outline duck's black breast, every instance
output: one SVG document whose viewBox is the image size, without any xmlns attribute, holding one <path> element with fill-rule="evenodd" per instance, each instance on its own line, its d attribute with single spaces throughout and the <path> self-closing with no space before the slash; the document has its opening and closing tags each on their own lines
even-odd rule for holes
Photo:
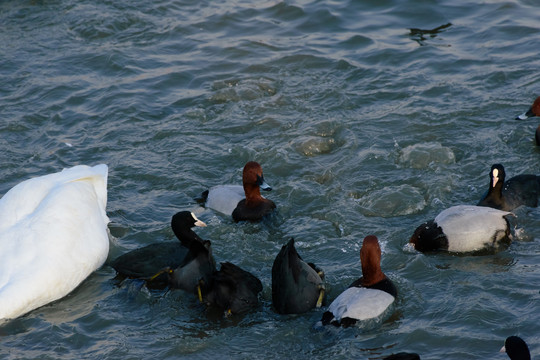
<svg viewBox="0 0 540 360">
<path fill-rule="evenodd" d="M 391 295 L 397 298 L 397 289 L 394 284 L 391 280 L 385 277 L 384 279 L 372 285 L 366 286 L 361 285 L 362 278 L 358 279 L 352 283 L 349 287 L 364 287 L 372 289 L 380 290 L 386 292 Z"/>
<path fill-rule="evenodd" d="M 275 203 L 273 201 L 266 199 L 255 206 L 251 207 L 246 206 L 246 200 L 242 199 L 238 204 L 232 214 L 233 219 L 235 222 L 244 221 L 250 221 L 254 222 L 259 221 L 265 216 L 271 213 L 276 207 Z"/>
<path fill-rule="evenodd" d="M 448 239 L 444 233 L 442 229 L 433 219 L 424 223 L 417 228 L 410 239 L 410 243 L 414 244 L 415 249 L 421 252 L 439 251 L 448 249 Z"/>
</svg>

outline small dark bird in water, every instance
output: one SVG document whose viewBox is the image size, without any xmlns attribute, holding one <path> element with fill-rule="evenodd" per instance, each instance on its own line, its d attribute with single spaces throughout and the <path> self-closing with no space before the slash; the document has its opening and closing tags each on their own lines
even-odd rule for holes
<svg viewBox="0 0 540 360">
<path fill-rule="evenodd" d="M 229 262 L 221 263 L 221 269 L 213 274 L 209 288 L 208 293 L 203 296 L 205 302 L 210 306 L 220 308 L 226 315 L 235 314 L 243 314 L 249 312 L 258 305 L 258 294 L 262 291 L 263 287 L 261 281 L 252 274 Z"/>
<path fill-rule="evenodd" d="M 212 283 L 211 279 L 216 270 L 215 261 L 212 255 L 211 242 L 206 240 L 201 243 L 197 241 L 192 242 L 189 247 L 189 251 L 181 264 L 175 268 L 168 267 L 160 271 L 153 276 L 150 281 L 164 273 L 168 275 L 168 284 L 170 288 L 177 288 L 197 295 L 200 301 L 203 302 L 203 295 L 209 290 Z"/>
<path fill-rule="evenodd" d="M 506 352 L 508 356 L 511 360 L 530 360 L 531 358 L 528 346 L 527 345 L 524 340 L 517 336 L 509 336 L 505 341 L 505 345 L 501 348 L 500 352 Z"/>
<path fill-rule="evenodd" d="M 323 281 L 324 273 L 313 264 L 306 263 L 298 254 L 294 245 L 294 239 L 291 238 L 289 242 L 283 246 L 281 250 L 275 258 L 272 269 L 272 298 L 274 307 L 277 312 L 283 314 L 297 314 L 306 312 L 316 307 L 321 307 L 324 298 L 325 290 Z"/>
<path fill-rule="evenodd" d="M 384 358 L 383 360 L 420 360 L 420 356 L 418 354 L 414 353 L 409 353 L 401 352 L 399 353 L 393 354 Z"/>
<path fill-rule="evenodd" d="M 540 194 L 540 176 L 529 174 L 524 174 L 515 176 L 505 181 L 506 175 L 504 167 L 500 164 L 495 164 L 491 167 L 490 174 L 490 182 L 488 190 L 477 205 L 490 207 L 505 211 L 511 211 L 520 206 L 537 207 Z"/>
<path fill-rule="evenodd" d="M 188 211 L 182 211 L 177 213 L 172 217 L 171 224 L 172 230 L 179 241 L 171 241 L 156 243 L 134 250 L 122 255 L 111 262 L 110 264 L 122 277 L 149 279 L 157 273 L 166 268 L 170 268 L 175 269 L 186 261 L 186 257 L 190 256 L 189 249 L 190 245 L 197 243 L 202 244 L 205 242 L 191 229 L 196 226 L 203 227 L 207 225 L 200 220 L 192 213 Z M 164 273 L 160 276 L 156 277 L 152 280 L 150 285 L 156 287 L 163 287 L 167 285 L 168 281 L 167 277 Z"/>
</svg>

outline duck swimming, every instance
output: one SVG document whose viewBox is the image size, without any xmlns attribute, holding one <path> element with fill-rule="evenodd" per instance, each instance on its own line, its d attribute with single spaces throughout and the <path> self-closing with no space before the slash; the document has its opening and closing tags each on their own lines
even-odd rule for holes
<svg viewBox="0 0 540 360">
<path fill-rule="evenodd" d="M 416 353 L 411 353 L 402 352 L 394 354 L 393 354 L 384 358 L 383 360 L 420 360 L 420 356 Z"/>
<path fill-rule="evenodd" d="M 251 221 L 259 221 L 266 215 L 272 212 L 276 207 L 274 202 L 261 196 L 260 189 L 268 191 L 273 189 L 265 182 L 261 165 L 253 160 L 245 164 L 243 171 L 243 186 L 235 185 L 221 185 L 213 187 L 203 193 L 202 197 L 206 207 L 213 209 L 226 215 L 232 215 L 234 221 L 237 222 L 246 220 Z"/>
<path fill-rule="evenodd" d="M 393 283 L 382 271 L 380 266 L 381 256 L 381 251 L 377 237 L 373 235 L 365 236 L 360 253 L 360 257 L 363 276 L 355 281 L 331 303 L 326 312 L 322 315 L 322 324 L 325 325 L 329 324 L 346 327 L 353 325 L 358 321 L 376 318 L 383 314 L 388 307 L 394 302 L 397 297 L 397 289 Z"/>
<path fill-rule="evenodd" d="M 198 295 L 199 300 L 202 301 L 202 294 L 206 292 L 211 285 L 211 279 L 216 270 L 215 260 L 212 255 L 211 245 L 210 241 L 204 241 L 203 243 L 195 242 L 191 244 L 189 253 L 182 264 L 172 271 L 169 271 L 169 285 L 174 288 L 182 289 L 188 292 L 192 292 Z"/>
<path fill-rule="evenodd" d="M 537 207 L 540 194 L 540 176 L 529 174 L 524 174 L 515 176 L 505 182 L 506 175 L 504 167 L 500 164 L 495 164 L 491 167 L 490 174 L 490 183 L 489 188 L 477 205 L 480 206 L 486 206 L 505 211 L 511 211 L 520 206 Z"/>
<path fill-rule="evenodd" d="M 180 289 L 197 295 L 199 300 L 203 303 L 203 297 L 209 290 L 213 284 L 212 280 L 216 270 L 215 261 L 213 257 L 210 241 L 193 241 L 189 246 L 189 251 L 183 259 L 181 263 L 175 268 L 168 267 L 160 271 L 148 280 L 151 282 L 162 274 L 167 274 L 168 278 L 167 283 L 170 287 Z"/>
<path fill-rule="evenodd" d="M 304 262 L 297 252 L 294 245 L 294 239 L 291 238 L 289 242 L 283 246 L 281 250 L 275 258 L 272 269 L 272 299 L 275 310 L 281 314 L 297 314 L 306 312 L 316 307 L 320 307 L 323 301 L 325 293 L 325 289 L 323 281 L 324 273 L 314 265 Z"/>
<path fill-rule="evenodd" d="M 528 111 L 516 117 L 516 120 L 523 120 L 527 119 L 531 117 L 535 117 L 540 116 L 540 97 L 537 97 Z M 540 125 L 539 125 L 536 130 L 535 135 L 536 145 L 540 145 Z"/>
<path fill-rule="evenodd" d="M 417 251 L 423 252 L 438 251 L 444 251 L 460 253 L 469 253 L 488 250 L 493 250 L 510 243 L 510 226 L 506 217 L 512 213 L 487 207 L 467 205 L 458 205 L 444 210 L 432 220 L 425 222 L 416 229 L 409 241 Z"/>
<path fill-rule="evenodd" d="M 204 297 L 204 300 L 208 306 L 215 307 L 223 311 L 226 315 L 235 314 L 243 314 L 249 312 L 258 305 L 258 294 L 262 291 L 263 287 L 261 282 L 257 277 L 235 265 L 229 262 L 225 262 L 221 264 L 221 269 L 213 274 L 209 291 Z"/>
<path fill-rule="evenodd" d="M 171 222 L 171 227 L 175 235 L 179 241 L 171 241 L 155 243 L 129 252 L 118 257 L 110 264 L 121 276 L 132 278 L 141 278 L 150 280 L 150 278 L 162 270 L 167 269 L 175 269 L 190 259 L 186 259 L 190 255 L 190 246 L 199 244 L 204 247 L 204 240 L 199 237 L 192 229 L 194 227 L 206 227 L 205 223 L 197 218 L 191 211 L 181 211 L 172 216 Z M 155 277 L 147 283 L 153 287 L 163 287 L 167 285 L 168 281 L 168 277 L 163 271 L 161 276 Z"/>
<path fill-rule="evenodd" d="M 192 250 L 193 255 L 183 264 L 176 269 L 166 268 L 154 276 L 164 273 L 168 274 L 170 288 L 178 288 L 190 292 L 195 292 L 201 302 L 212 308 L 218 309 L 228 316 L 232 314 L 243 314 L 248 312 L 258 305 L 258 295 L 262 290 L 262 282 L 252 274 L 229 262 L 221 263 L 221 269 L 217 271 L 211 253 L 210 242 L 206 241 L 203 246 L 195 246 Z"/>
<path fill-rule="evenodd" d="M 108 256 L 109 242 L 107 225 L 109 220 L 106 214 L 108 167 L 103 164 L 92 167 L 81 165 L 66 169 L 60 172 L 30 179 L 20 183 L 7 192 L 0 200 L 0 281 L 0 319 L 12 319 L 65 296 L 72 291 L 95 270 L 102 266 Z"/>
<path fill-rule="evenodd" d="M 521 338 L 517 336 L 509 336 L 505 341 L 504 346 L 500 350 L 500 352 L 505 352 L 511 360 L 530 360 L 531 358 L 529 349 L 525 341 Z"/>
</svg>

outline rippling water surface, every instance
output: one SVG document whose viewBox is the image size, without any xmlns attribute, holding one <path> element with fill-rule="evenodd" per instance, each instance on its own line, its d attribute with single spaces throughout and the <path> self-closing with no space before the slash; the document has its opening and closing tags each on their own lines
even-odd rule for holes
<svg viewBox="0 0 540 360">
<path fill-rule="evenodd" d="M 451 205 L 476 203 L 488 185 L 488 173 L 492 163 L 503 162 L 509 175 L 540 172 L 540 151 L 533 141 L 538 120 L 514 121 L 515 116 L 525 111 L 539 93 L 536 84 L 540 79 L 538 4 L 534 0 L 482 1 L 224 1 L 7 1 L 0 2 L 0 195 L 22 180 L 78 164 L 109 164 L 110 260 L 137 247 L 173 238 L 169 219 L 177 210 L 190 209 L 210 226 L 197 230 L 201 237 L 212 241 L 216 261 L 232 261 L 259 277 L 264 285 L 260 308 L 246 316 L 220 319 L 210 316 L 193 296 L 177 291 L 150 291 L 136 281 L 115 282 L 115 271 L 106 264 L 67 297 L 0 326 L 0 357 L 18 359 L 122 359 L 223 358 L 376 359 L 400 351 L 416 351 L 425 359 L 505 359 L 498 351 L 507 336 L 517 334 L 526 339 L 534 356 L 540 356 L 540 261 L 540 209 L 518 209 L 515 240 L 507 250 L 484 256 L 422 255 L 404 248 L 416 226 Z M 392 316 L 385 320 L 351 329 L 321 329 L 313 325 L 321 318 L 322 309 L 295 316 L 277 315 L 271 308 L 271 268 L 274 257 L 289 237 L 295 237 L 299 254 L 326 270 L 330 301 L 361 274 L 358 252 L 363 238 L 370 233 L 379 236 L 383 250 L 382 270 L 397 284 L 400 296 Z M 266 180 L 275 188 L 268 196 L 279 206 L 277 215 L 260 224 L 235 224 L 228 218 L 199 206 L 194 199 L 208 187 L 223 183 L 240 183 L 242 166 L 250 159 L 262 163 Z"/>
</svg>

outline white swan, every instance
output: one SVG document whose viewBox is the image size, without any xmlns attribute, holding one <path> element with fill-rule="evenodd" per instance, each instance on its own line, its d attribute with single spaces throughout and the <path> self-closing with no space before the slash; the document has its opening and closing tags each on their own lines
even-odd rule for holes
<svg viewBox="0 0 540 360">
<path fill-rule="evenodd" d="M 105 262 L 109 249 L 109 241 L 107 227 L 109 220 L 106 214 L 108 167 L 103 164 L 92 167 L 81 165 L 66 169 L 60 172 L 31 179 L 22 182 L 11 189 L 0 200 L 0 320 L 16 318 L 34 309 L 65 296 L 78 286 L 82 281 Z"/>
</svg>

